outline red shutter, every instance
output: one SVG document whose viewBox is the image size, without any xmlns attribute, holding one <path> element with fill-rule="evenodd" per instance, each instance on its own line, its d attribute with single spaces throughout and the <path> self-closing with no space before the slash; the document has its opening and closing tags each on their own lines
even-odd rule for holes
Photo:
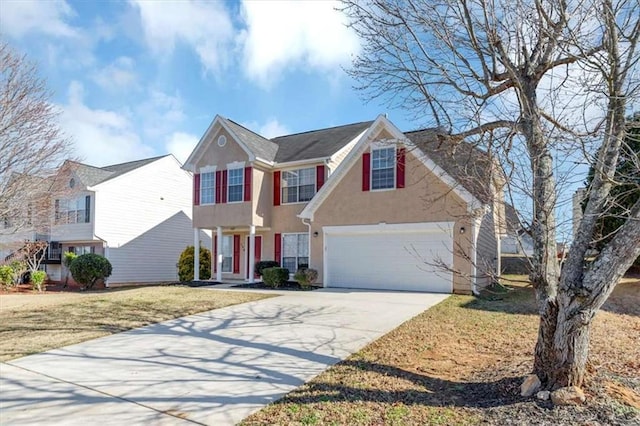
<svg viewBox="0 0 640 426">
<path fill-rule="evenodd" d="M 217 245 L 217 234 L 214 234 L 213 239 L 213 256 L 212 260 L 213 262 L 212 269 L 214 273 L 217 272 L 217 265 L 218 261 L 217 250 L 218 243 Z"/>
<path fill-rule="evenodd" d="M 406 148 L 402 147 L 397 150 L 396 173 L 396 188 L 405 188 L 405 166 Z"/>
<path fill-rule="evenodd" d="M 245 167 L 244 172 L 244 201 L 251 201 L 251 192 L 252 172 L 252 168 L 250 167 Z"/>
<path fill-rule="evenodd" d="M 370 169 L 371 165 L 370 158 L 370 153 L 364 153 L 362 157 L 362 191 L 370 191 Z"/>
<path fill-rule="evenodd" d="M 281 180 L 281 172 L 276 170 L 273 174 L 273 202 L 274 206 L 279 206 L 281 203 L 281 198 L 280 200 L 281 194 L 280 186 Z"/>
<path fill-rule="evenodd" d="M 195 174 L 194 176 L 193 183 L 194 181 L 193 188 L 193 199 L 194 205 L 199 205 L 200 203 L 200 174 Z"/>
<path fill-rule="evenodd" d="M 221 203 L 221 198 L 222 178 L 222 172 L 220 171 L 216 171 L 215 178 L 215 203 L 217 204 Z"/>
<path fill-rule="evenodd" d="M 282 261 L 281 256 L 281 250 L 282 242 L 281 235 L 280 233 L 276 233 L 275 235 L 274 233 L 274 260 L 280 264 L 280 266 Z"/>
<path fill-rule="evenodd" d="M 223 170 L 222 172 L 221 195 L 221 203 L 226 203 L 227 201 L 227 170 Z"/>
<path fill-rule="evenodd" d="M 240 235 L 233 235 L 233 273 L 235 274 L 239 274 L 240 272 Z"/>
<path fill-rule="evenodd" d="M 323 165 L 318 165 L 316 168 L 316 191 L 319 191 L 322 186 L 323 186 L 325 179 L 325 166 Z"/>
</svg>

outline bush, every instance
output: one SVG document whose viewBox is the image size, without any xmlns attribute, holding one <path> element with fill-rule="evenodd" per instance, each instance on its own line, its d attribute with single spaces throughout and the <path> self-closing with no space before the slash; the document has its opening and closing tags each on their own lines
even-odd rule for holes
<svg viewBox="0 0 640 426">
<path fill-rule="evenodd" d="M 19 260 L 14 260 L 9 264 L 13 271 L 13 279 L 14 285 L 28 282 L 28 280 L 25 282 L 24 279 L 25 276 L 28 272 L 28 268 L 26 262 Z"/>
<path fill-rule="evenodd" d="M 191 281 L 194 279 L 194 246 L 188 246 L 181 254 L 178 261 L 178 272 L 180 282 Z M 211 276 L 211 251 L 201 246 L 200 247 L 200 255 L 199 278 L 202 280 L 208 280 Z"/>
<path fill-rule="evenodd" d="M 302 288 L 307 288 L 317 280 L 318 274 L 317 270 L 308 268 L 300 267 L 294 276 L 294 279 L 299 283 Z"/>
<path fill-rule="evenodd" d="M 255 274 L 259 276 L 263 276 L 263 270 L 268 268 L 279 267 L 281 267 L 279 263 L 275 261 L 267 260 L 269 261 L 261 261 L 256 263 L 254 269 Z"/>
<path fill-rule="evenodd" d="M 91 253 L 81 255 L 73 260 L 70 266 L 70 271 L 75 281 L 80 284 L 84 284 L 85 288 L 91 289 L 98 280 L 103 280 L 110 276 L 112 272 L 112 266 L 106 258 L 100 255 Z"/>
<path fill-rule="evenodd" d="M 9 265 L 0 265 L 0 285 L 2 288 L 7 289 L 15 285 L 14 274 L 13 268 Z"/>
<path fill-rule="evenodd" d="M 38 270 L 36 271 L 31 272 L 30 278 L 33 290 L 40 292 L 42 292 L 44 288 L 44 282 L 46 279 L 47 275 L 45 271 Z"/>
<path fill-rule="evenodd" d="M 289 270 L 285 268 L 275 267 L 267 268 L 262 270 L 264 283 L 271 287 L 276 288 L 283 284 L 287 282 L 289 277 Z"/>
<path fill-rule="evenodd" d="M 73 261 L 77 258 L 77 255 L 73 252 L 65 252 L 63 255 L 62 262 L 63 264 L 66 268 L 67 269 L 65 277 L 65 288 L 68 284 L 68 278 L 70 270 L 70 266 Z"/>
</svg>

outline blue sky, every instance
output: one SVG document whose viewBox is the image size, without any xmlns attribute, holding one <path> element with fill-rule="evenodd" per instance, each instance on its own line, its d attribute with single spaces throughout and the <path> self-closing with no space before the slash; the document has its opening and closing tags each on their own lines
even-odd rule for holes
<svg viewBox="0 0 640 426">
<path fill-rule="evenodd" d="M 54 95 L 52 100 L 63 110 L 59 121 L 66 133 L 73 138 L 78 156 L 88 164 L 103 165 L 169 153 L 184 160 L 217 113 L 230 118 L 268 137 L 372 119 L 385 112 L 403 131 L 418 128 L 423 124 L 407 121 L 401 111 L 392 111 L 375 101 L 366 105 L 352 88 L 354 83 L 343 71 L 360 48 L 358 39 L 344 24 L 344 19 L 331 1 L 301 2 L 257 2 L 139 1 L 53 1 L 1 0 L 0 5 L 0 30 L 4 40 L 36 62 Z"/>
</svg>

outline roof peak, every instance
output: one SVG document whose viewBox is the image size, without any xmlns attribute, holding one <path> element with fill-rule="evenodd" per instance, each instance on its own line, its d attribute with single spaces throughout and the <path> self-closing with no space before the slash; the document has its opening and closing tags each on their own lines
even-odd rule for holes
<svg viewBox="0 0 640 426">
<path fill-rule="evenodd" d="M 334 126 L 317 129 L 299 132 L 278 136 L 270 139 L 272 142 L 273 140 L 293 136 L 306 134 L 310 133 L 336 129 L 343 127 L 351 126 L 360 125 L 367 123 L 372 123 L 376 120 L 367 120 L 365 121 L 355 122 Z"/>
</svg>

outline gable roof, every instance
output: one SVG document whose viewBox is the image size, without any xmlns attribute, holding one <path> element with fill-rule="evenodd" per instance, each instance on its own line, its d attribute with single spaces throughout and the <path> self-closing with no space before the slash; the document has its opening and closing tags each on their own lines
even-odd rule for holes
<svg viewBox="0 0 640 426">
<path fill-rule="evenodd" d="M 369 121 L 338 126 L 277 137 L 270 139 L 266 138 L 227 118 L 217 115 L 185 163 L 184 168 L 195 172 L 195 164 L 209 144 L 213 143 L 213 132 L 217 123 L 229 133 L 249 156 L 249 161 L 259 160 L 271 165 L 278 163 L 285 163 L 329 158 L 342 149 L 364 131 L 372 125 L 373 121 Z"/>
<path fill-rule="evenodd" d="M 415 155 L 424 165 L 442 180 L 459 196 L 466 202 L 470 211 L 480 208 L 486 203 L 485 198 L 476 196 L 475 192 L 462 185 L 456 177 L 462 177 L 456 172 L 461 172 L 457 167 L 450 164 L 459 162 L 447 159 L 445 155 L 437 155 L 433 161 L 429 150 L 441 152 L 429 143 L 433 140 L 438 141 L 439 129 L 430 129 L 404 134 L 390 121 L 385 116 L 381 115 L 369 126 L 369 129 L 361 136 L 353 148 L 320 190 L 315 195 L 298 216 L 300 218 L 313 220 L 314 213 L 320 206 L 360 157 L 379 132 L 384 129 L 391 135 L 391 142 L 400 143 L 412 148 L 416 148 L 425 155 Z M 478 190 L 477 195 L 484 195 L 487 191 Z M 473 154 L 480 156 L 482 152 L 478 150 Z M 482 186 L 482 182 L 478 182 L 478 187 Z M 459 164 L 463 164 L 462 159 Z"/>
<path fill-rule="evenodd" d="M 75 161 L 67 160 L 66 163 L 71 164 L 74 172 L 86 187 L 90 187 L 102 183 L 127 173 L 163 158 L 171 154 L 139 160 L 122 163 L 100 167 L 93 166 Z"/>
</svg>

